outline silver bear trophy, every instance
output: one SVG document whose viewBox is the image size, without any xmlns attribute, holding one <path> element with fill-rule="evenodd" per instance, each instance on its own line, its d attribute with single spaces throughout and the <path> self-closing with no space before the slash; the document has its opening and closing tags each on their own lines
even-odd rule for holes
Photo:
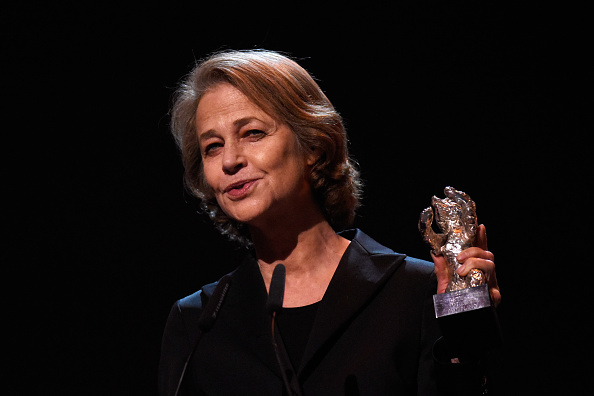
<svg viewBox="0 0 594 396">
<path fill-rule="evenodd" d="M 432 196 L 432 207 L 425 208 L 420 216 L 418 227 L 424 239 L 430 246 L 434 255 L 444 255 L 447 264 L 449 280 L 446 292 L 450 292 L 483 285 L 486 281 L 484 273 L 478 269 L 471 270 L 467 276 L 462 277 L 455 272 L 462 265 L 456 258 L 460 252 L 475 245 L 476 235 L 478 229 L 476 211 L 476 205 L 467 194 L 447 186 L 444 190 L 446 198 L 442 199 Z M 434 216 L 438 227 L 441 232 L 437 233 L 433 230 L 432 225 Z"/>
</svg>

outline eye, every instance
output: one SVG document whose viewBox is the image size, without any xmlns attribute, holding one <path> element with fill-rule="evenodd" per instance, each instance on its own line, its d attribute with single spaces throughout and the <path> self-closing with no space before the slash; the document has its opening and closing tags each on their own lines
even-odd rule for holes
<svg viewBox="0 0 594 396">
<path fill-rule="evenodd" d="M 219 142 L 214 142 L 206 145 L 204 149 L 204 155 L 208 156 L 209 155 L 213 155 L 216 151 L 218 149 L 224 146 L 223 145 L 223 144 Z"/>
<path fill-rule="evenodd" d="M 259 139 L 265 136 L 266 134 L 264 131 L 256 129 L 250 129 L 244 133 L 244 137 L 250 137 Z"/>
</svg>

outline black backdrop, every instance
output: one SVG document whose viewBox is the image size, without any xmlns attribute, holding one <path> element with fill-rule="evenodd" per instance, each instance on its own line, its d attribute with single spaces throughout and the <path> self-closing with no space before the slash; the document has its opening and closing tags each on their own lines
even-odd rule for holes
<svg viewBox="0 0 594 396">
<path fill-rule="evenodd" d="M 353 5 L 338 9 L 305 3 L 276 5 L 279 10 L 219 6 L 42 4 L 8 8 L 4 16 L 7 70 L 3 79 L 10 104 L 5 105 L 7 202 L 5 206 L 9 233 L 5 284 L 8 291 L 6 321 L 15 332 L 8 341 L 11 372 L 7 394 L 156 395 L 156 370 L 162 331 L 171 303 L 235 268 L 237 252 L 196 213 L 198 203 L 184 192 L 179 154 L 168 132 L 168 111 L 174 86 L 198 58 L 220 49 L 264 48 L 287 52 L 313 74 L 343 117 L 350 135 L 350 147 L 366 183 L 364 203 L 355 224 L 391 248 L 417 257 L 430 258 L 415 227 L 420 212 L 447 184 L 466 191 L 477 202 L 479 221 L 487 225 L 490 249 L 495 253 L 503 301 L 499 311 L 506 339 L 504 380 L 509 386 L 508 394 L 541 394 L 589 389 L 584 362 L 591 352 L 586 298 L 591 276 L 585 226 L 589 224 L 585 192 L 591 180 L 588 129 L 580 118 L 587 109 L 582 89 L 588 81 L 581 10 L 524 3 L 506 6 L 498 2 L 447 1 L 404 6 Z"/>
</svg>

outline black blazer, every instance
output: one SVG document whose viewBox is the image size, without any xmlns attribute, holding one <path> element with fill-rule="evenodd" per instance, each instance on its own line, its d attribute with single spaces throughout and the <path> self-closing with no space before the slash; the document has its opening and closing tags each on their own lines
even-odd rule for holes
<svg viewBox="0 0 594 396">
<path fill-rule="evenodd" d="M 440 378 L 445 375 L 445 384 L 459 381 L 455 377 L 463 378 L 467 382 L 481 382 L 481 370 L 475 365 L 441 363 L 434 356 L 434 346 L 440 335 L 433 308 L 432 295 L 437 291 L 433 263 L 408 257 L 384 247 L 357 229 L 341 234 L 352 241 L 338 267 L 319 306 L 311 334 L 299 368 L 295 368 L 304 395 L 438 395 Z M 256 262 L 252 257 L 231 274 L 231 285 L 212 329 L 203 336 L 190 360 L 184 380 L 184 394 L 211 395 L 283 395 L 282 375 L 271 342 L 271 317 L 266 311 L 267 292 Z M 172 308 L 164 333 L 159 374 L 160 395 L 174 394 L 185 361 L 193 347 L 198 333 L 198 316 L 215 287 L 212 283 L 200 291 L 176 302 Z"/>
</svg>

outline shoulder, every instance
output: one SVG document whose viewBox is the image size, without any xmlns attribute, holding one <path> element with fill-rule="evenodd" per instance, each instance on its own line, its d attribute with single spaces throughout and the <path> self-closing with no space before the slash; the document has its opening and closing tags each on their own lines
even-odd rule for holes
<svg viewBox="0 0 594 396">
<path fill-rule="evenodd" d="M 404 265 L 406 270 L 417 274 L 423 276 L 432 276 L 434 273 L 434 263 L 424 260 L 412 257 L 407 256 Z"/>
<path fill-rule="evenodd" d="M 246 261 L 249 261 L 248 256 L 242 261 L 241 265 L 231 272 L 225 275 L 215 282 L 209 283 L 203 286 L 197 291 L 177 301 L 174 305 L 180 312 L 200 311 L 204 308 L 211 297 L 216 294 L 217 287 L 222 282 L 229 284 L 233 278 L 237 278 L 245 266 Z"/>
<path fill-rule="evenodd" d="M 437 283 L 434 270 L 434 263 L 396 252 L 378 242 L 360 230 L 356 229 L 341 234 L 350 240 L 356 254 L 351 254 L 351 260 L 356 261 L 357 265 L 351 265 L 351 269 L 363 273 L 366 278 L 373 281 L 378 281 L 378 285 L 383 283 L 382 279 L 389 281 L 385 284 L 404 290 L 408 290 L 411 294 L 424 294 L 435 291 Z"/>
<path fill-rule="evenodd" d="M 360 230 L 352 230 L 339 235 L 351 240 L 351 244 L 345 253 L 335 275 L 334 283 L 338 283 L 345 288 L 352 288 L 354 284 L 364 288 L 366 284 L 378 290 L 382 289 L 388 293 L 397 295 L 406 294 L 400 301 L 408 301 L 417 297 L 422 300 L 426 294 L 434 292 L 436 288 L 436 280 L 433 263 L 399 253 L 381 244 Z"/>
<path fill-rule="evenodd" d="M 180 311 L 197 310 L 201 310 L 213 294 L 222 278 L 217 281 L 205 285 L 199 290 L 179 300 L 175 304 Z M 233 273 L 225 275 L 225 277 L 229 276 Z"/>
<path fill-rule="evenodd" d="M 402 266 L 405 271 L 417 273 L 421 275 L 429 275 L 434 272 L 434 264 L 429 261 L 409 256 L 405 254 L 396 252 L 390 248 L 383 245 L 359 229 L 345 231 L 340 233 L 340 235 L 352 241 L 350 243 L 356 243 L 365 253 L 367 255 L 373 259 L 377 259 L 386 256 L 393 259 L 399 257 L 402 261 Z"/>
<path fill-rule="evenodd" d="M 200 310 L 211 295 L 218 284 L 218 281 L 205 285 L 199 290 L 177 301 L 176 305 L 179 310 L 191 310 L 196 309 Z"/>
<path fill-rule="evenodd" d="M 193 334 L 196 334 L 204 323 L 203 315 L 203 311 L 208 311 L 209 307 L 208 302 L 216 291 L 218 284 L 225 278 L 224 282 L 228 283 L 226 274 L 221 280 L 205 285 L 198 291 L 176 301 L 172 307 L 166 325 L 166 334 L 177 334 L 177 338 L 186 338 L 189 340 L 193 340 Z"/>
<path fill-rule="evenodd" d="M 176 304 L 177 309 L 181 310 L 192 309 L 201 309 L 203 305 L 203 301 L 204 293 L 202 288 L 194 293 L 183 298 L 177 301 Z"/>
<path fill-rule="evenodd" d="M 368 235 L 364 232 L 359 229 L 353 229 L 340 232 L 339 235 L 347 239 L 361 247 L 367 254 L 371 256 L 378 255 L 399 255 L 406 256 L 395 252 L 391 249 L 381 244 Z"/>
</svg>

